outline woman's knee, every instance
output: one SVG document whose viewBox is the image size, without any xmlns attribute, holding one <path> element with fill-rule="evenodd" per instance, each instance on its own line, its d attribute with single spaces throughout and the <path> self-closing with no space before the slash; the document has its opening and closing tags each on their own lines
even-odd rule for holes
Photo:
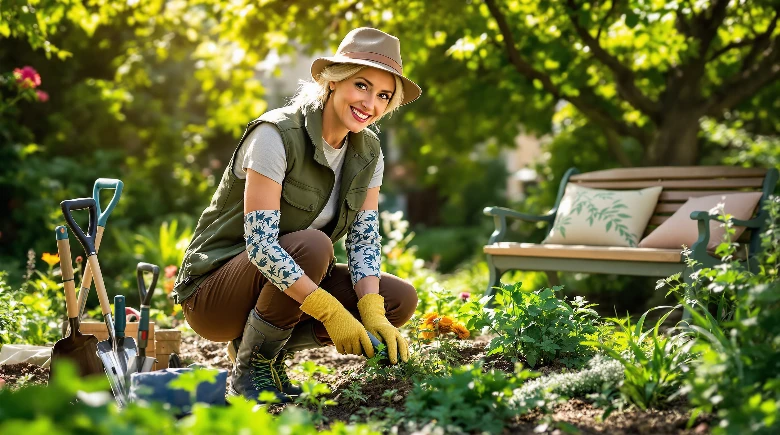
<svg viewBox="0 0 780 435">
<path fill-rule="evenodd" d="M 404 325 L 414 314 L 417 306 L 418 300 L 416 289 L 410 283 L 406 281 L 391 275 L 384 275 L 380 283 L 380 291 L 385 299 L 386 303 L 387 318 L 390 323 L 397 327 Z M 382 287 L 389 287 L 385 293 Z"/>
<path fill-rule="evenodd" d="M 280 239 L 280 244 L 293 258 L 298 265 L 303 269 L 304 273 L 316 283 L 318 283 L 324 278 L 328 268 L 334 256 L 334 250 L 332 241 L 324 232 L 314 229 L 307 229 L 284 235 Z"/>
</svg>

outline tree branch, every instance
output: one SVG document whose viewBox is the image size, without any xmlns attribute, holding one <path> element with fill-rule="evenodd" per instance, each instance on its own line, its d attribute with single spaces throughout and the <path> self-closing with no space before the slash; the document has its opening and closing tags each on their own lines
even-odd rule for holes
<svg viewBox="0 0 780 435">
<path fill-rule="evenodd" d="M 612 0 L 611 3 L 610 8 L 600 23 L 597 31 L 596 40 L 600 40 L 600 36 L 603 30 L 606 23 L 616 9 L 617 3 L 618 5 L 619 0 Z"/>
<path fill-rule="evenodd" d="M 720 49 L 714 52 L 712 56 L 708 60 L 708 62 L 712 61 L 716 59 L 722 55 L 734 49 L 739 48 L 745 47 L 753 45 L 756 41 L 756 39 L 744 39 L 744 40 L 732 42 L 728 44 Z"/>
<path fill-rule="evenodd" d="M 571 13 L 567 11 L 568 17 L 577 33 L 589 48 L 595 57 L 612 71 L 615 77 L 615 82 L 620 95 L 628 102 L 649 117 L 658 124 L 660 108 L 659 104 L 648 97 L 636 86 L 634 71 L 624 65 L 617 58 L 606 51 L 595 38 L 591 36 L 587 29 L 583 28 L 579 23 L 578 19 Z M 573 0 L 566 0 L 572 12 L 579 9 Z"/>
<path fill-rule="evenodd" d="M 746 71 L 752 66 L 759 52 L 766 49 L 766 46 L 770 43 L 772 35 L 778 23 L 778 17 L 780 14 L 780 8 L 775 9 L 775 15 L 768 26 L 767 30 L 759 35 L 755 39 L 755 43 L 748 54 L 746 56 L 742 63 L 741 71 Z"/>
<path fill-rule="evenodd" d="M 496 21 L 504 40 L 504 45 L 511 63 L 519 73 L 531 80 L 538 80 L 542 85 L 544 89 L 558 99 L 564 99 L 573 105 L 592 121 L 621 135 L 633 137 L 643 144 L 647 143 L 646 134 L 638 127 L 624 123 L 599 106 L 606 103 L 591 89 L 586 87 L 578 88 L 580 96 L 563 95 L 559 89 L 552 81 L 550 77 L 536 69 L 532 65 L 522 58 L 516 47 L 513 35 L 504 15 L 499 9 L 494 0 L 484 0 L 491 14 Z"/>
<path fill-rule="evenodd" d="M 764 51 L 759 54 L 763 59 L 760 63 L 738 73 L 732 78 L 724 83 L 713 95 L 707 103 L 707 116 L 720 117 L 726 111 L 732 108 L 746 98 L 753 95 L 766 85 L 780 77 L 780 37 L 775 37 Z"/>
</svg>

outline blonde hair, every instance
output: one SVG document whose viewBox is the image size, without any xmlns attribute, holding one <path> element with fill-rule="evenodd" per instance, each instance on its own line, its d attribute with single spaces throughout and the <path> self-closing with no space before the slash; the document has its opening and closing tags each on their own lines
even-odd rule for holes
<svg viewBox="0 0 780 435">
<path fill-rule="evenodd" d="M 307 111 L 324 108 L 324 106 L 331 93 L 329 86 L 329 82 L 340 82 L 347 79 L 367 67 L 362 65 L 349 64 L 345 63 L 337 63 L 325 67 L 315 80 L 301 80 L 297 91 L 290 101 L 288 105 Z M 386 115 L 390 114 L 399 108 L 404 99 L 403 90 L 403 83 L 399 77 L 393 74 L 395 81 L 395 91 L 385 110 L 374 122 L 378 121 Z"/>
</svg>

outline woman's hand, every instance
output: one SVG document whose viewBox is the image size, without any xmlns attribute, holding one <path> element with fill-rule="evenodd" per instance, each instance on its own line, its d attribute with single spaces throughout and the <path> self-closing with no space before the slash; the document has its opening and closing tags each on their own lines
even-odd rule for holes
<svg viewBox="0 0 780 435">
<path fill-rule="evenodd" d="M 336 298 L 323 289 L 318 288 L 306 298 L 300 308 L 305 313 L 310 315 L 323 323 L 329 336 L 339 353 L 360 355 L 364 352 L 369 357 L 374 357 L 374 350 L 365 328 Z"/>
<path fill-rule="evenodd" d="M 406 340 L 401 334 L 387 319 L 385 315 L 384 298 L 378 294 L 367 294 L 360 299 L 358 303 L 358 307 L 364 325 L 367 330 L 382 340 L 387 346 L 389 358 L 392 364 L 397 364 L 399 357 L 404 362 L 408 361 L 409 357 L 408 345 Z"/>
</svg>

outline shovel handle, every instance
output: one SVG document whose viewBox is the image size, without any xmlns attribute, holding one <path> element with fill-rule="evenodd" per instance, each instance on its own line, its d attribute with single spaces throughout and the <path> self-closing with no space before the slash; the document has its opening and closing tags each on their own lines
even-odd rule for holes
<svg viewBox="0 0 780 435">
<path fill-rule="evenodd" d="M 97 230 L 97 208 L 94 198 L 80 198 L 78 199 L 66 200 L 61 202 L 61 208 L 65 219 L 68 226 L 78 239 L 88 256 L 92 256 L 96 254 L 95 241 Z M 85 234 L 81 228 L 74 220 L 72 216 L 72 210 L 89 209 L 89 219 L 88 234 Z"/>
<path fill-rule="evenodd" d="M 78 316 L 78 308 L 75 296 L 75 283 L 67 228 L 64 226 L 57 226 L 55 231 L 60 261 L 61 276 L 64 288 L 65 294 L 67 314 L 70 319 Z"/>
<path fill-rule="evenodd" d="M 137 266 L 137 279 L 141 303 L 141 317 L 139 321 L 138 332 L 138 347 L 142 355 L 145 356 L 145 352 L 148 342 L 149 320 L 150 312 L 149 314 L 151 300 L 154 292 L 160 271 L 158 266 L 149 263 L 139 262 Z M 147 291 L 143 277 L 145 272 L 152 272 L 152 280 Z"/>
<path fill-rule="evenodd" d="M 143 262 L 139 262 L 137 265 L 137 280 L 140 298 L 142 305 L 149 306 L 151 302 L 153 293 L 155 289 L 159 275 L 160 269 L 157 265 Z M 152 279 L 149 288 L 146 288 L 144 278 L 144 272 L 148 272 L 152 274 Z"/>
<path fill-rule="evenodd" d="M 104 178 L 100 178 L 95 181 L 93 188 L 93 199 L 95 200 L 98 216 L 99 214 L 97 225 L 103 227 L 105 227 L 107 219 L 120 199 L 123 188 L 123 181 L 116 179 Z M 112 189 L 115 191 L 113 196 L 105 210 L 101 210 L 99 192 L 104 189 Z"/>
<path fill-rule="evenodd" d="M 124 295 L 115 295 L 114 301 L 115 313 L 115 336 L 120 339 L 125 337 L 126 320 L 125 311 L 125 299 Z"/>
</svg>

